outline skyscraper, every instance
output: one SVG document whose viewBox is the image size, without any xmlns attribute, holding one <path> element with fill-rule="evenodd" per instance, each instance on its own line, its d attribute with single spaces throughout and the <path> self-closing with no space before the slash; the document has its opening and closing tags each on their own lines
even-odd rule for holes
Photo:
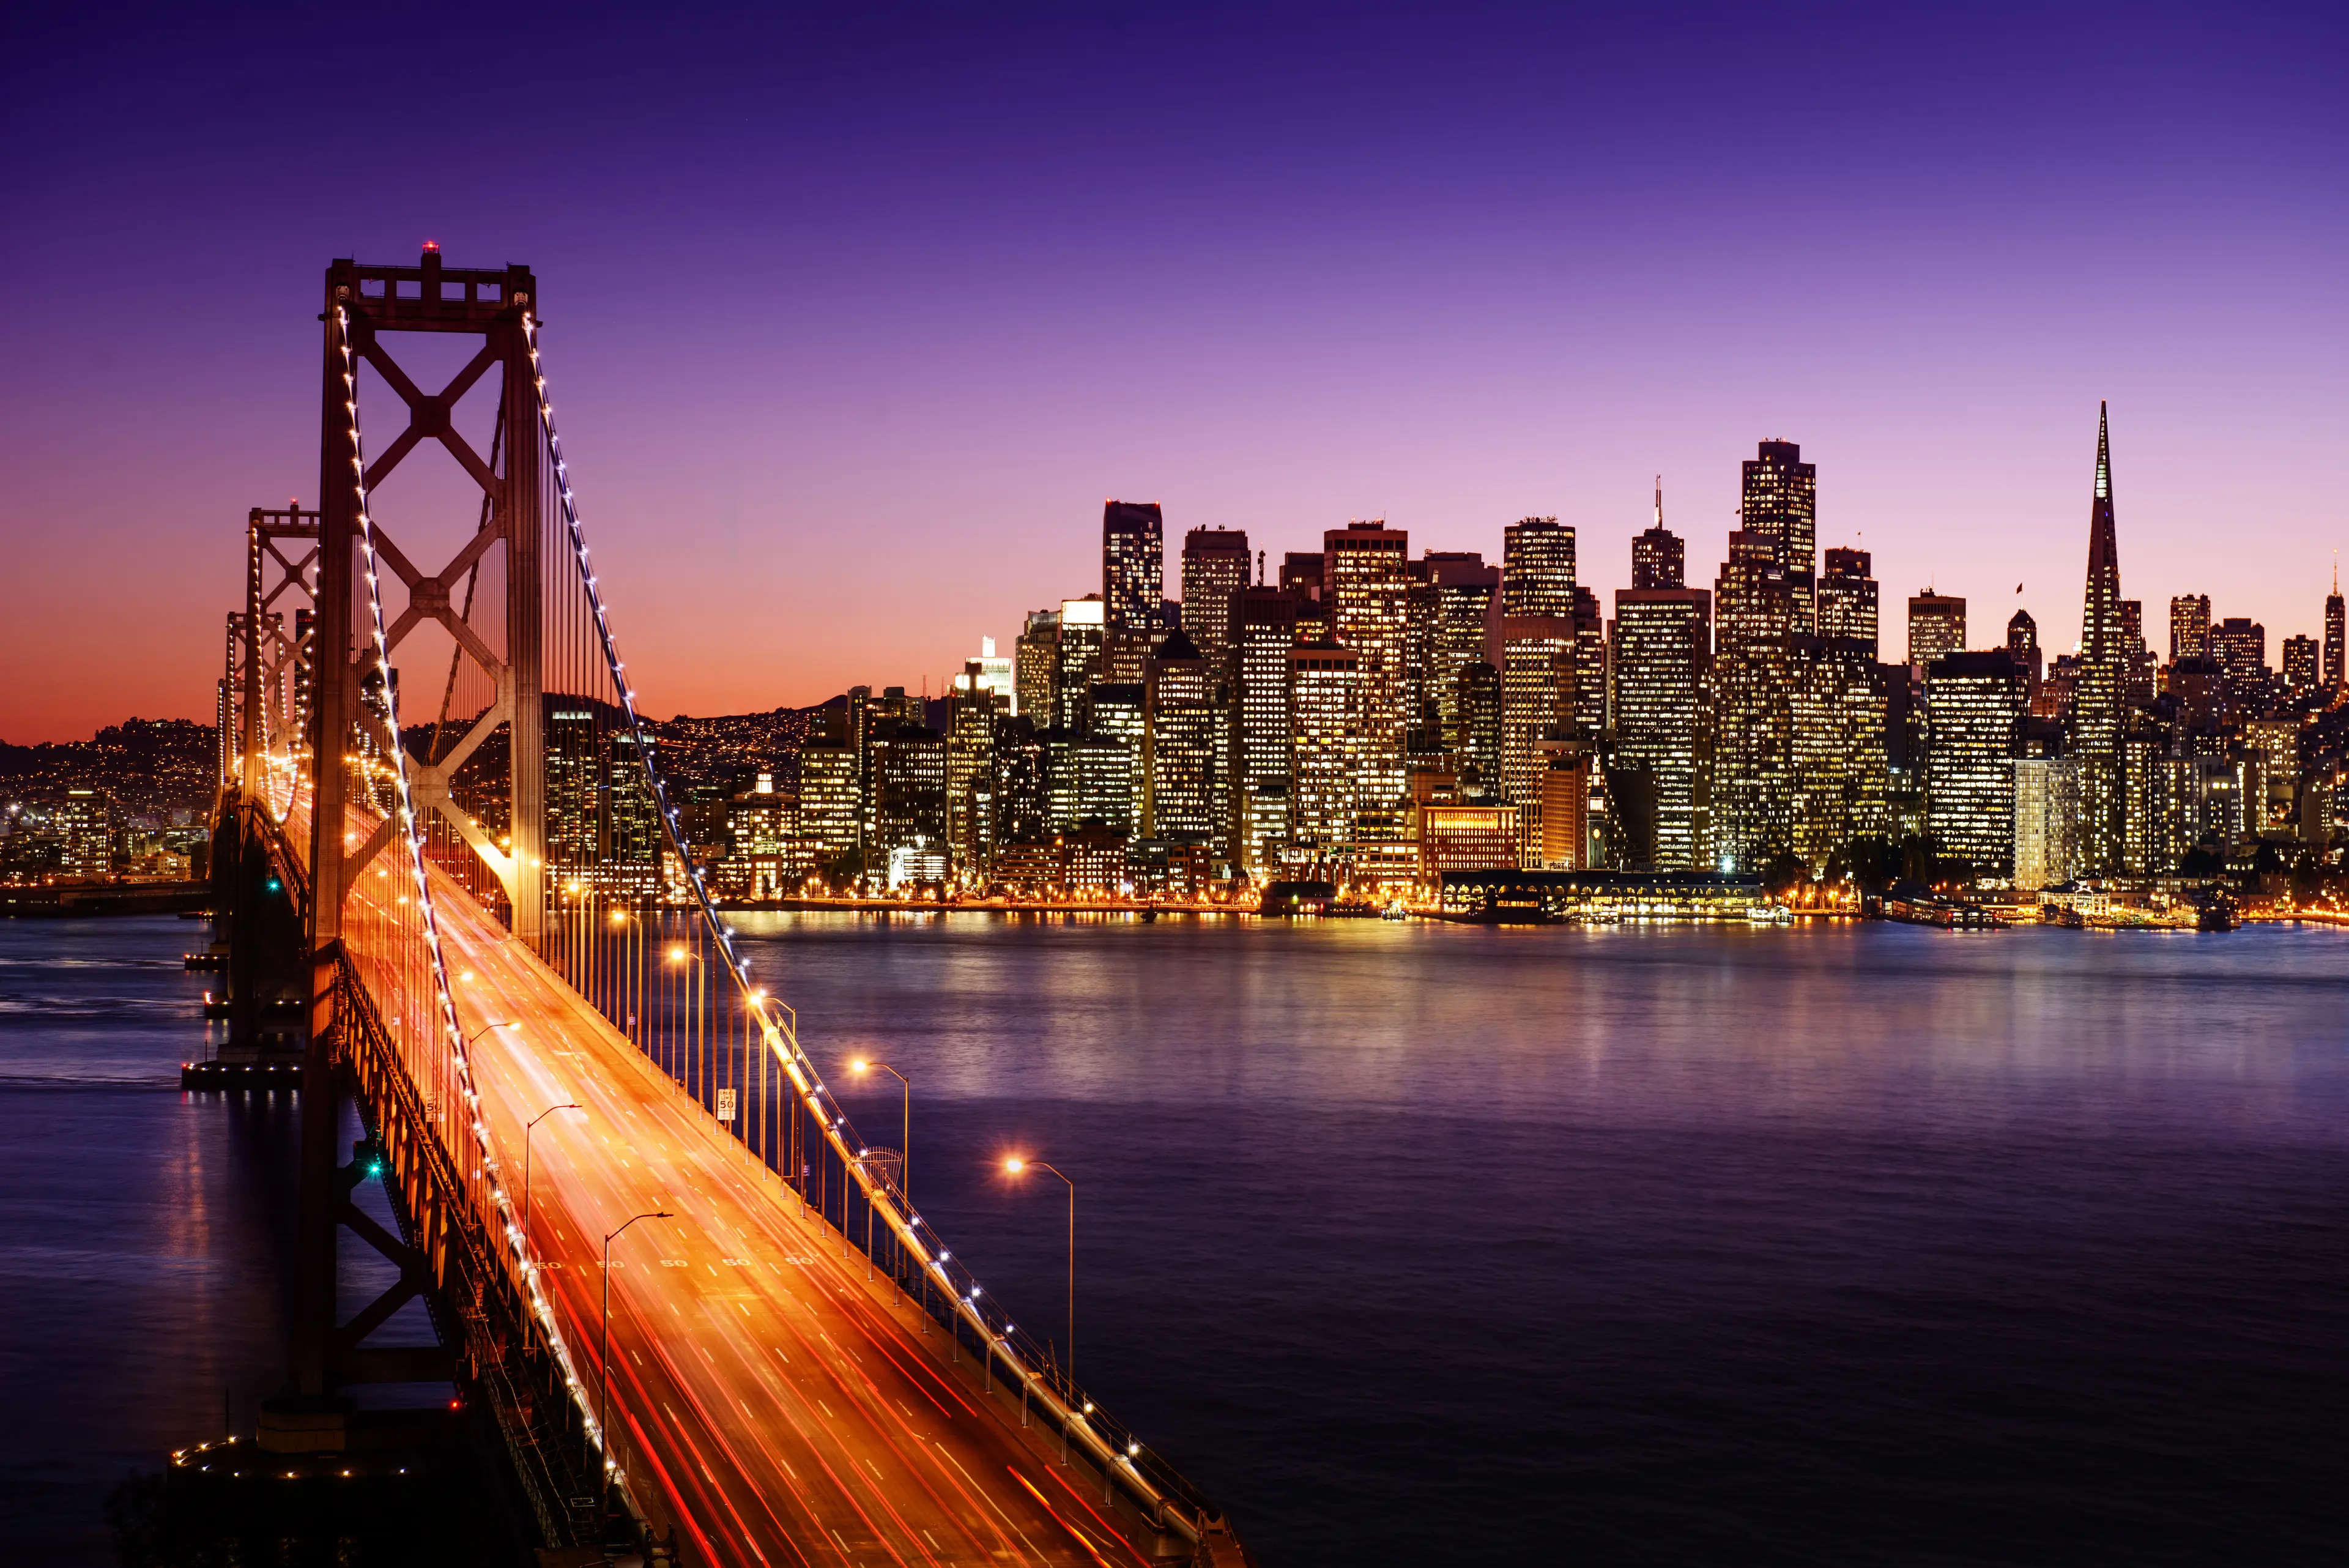
<svg viewBox="0 0 2349 1568">
<path fill-rule="evenodd" d="M 2265 706 L 2271 672 L 2267 660 L 2267 635 L 2263 625 L 2243 617 L 2227 617 L 2210 629 L 2210 651 L 2223 670 L 2230 710 L 2240 718 L 2255 715 Z"/>
<path fill-rule="evenodd" d="M 1785 580 L 1778 542 L 1769 535 L 1741 529 L 1729 535 L 1728 554 L 1715 586 L 1714 715 L 1716 730 L 1713 777 L 1713 855 L 1724 870 L 1756 872 L 1791 847 L 1792 686 L 1790 663 L 1796 613 L 1794 596 Z"/>
<path fill-rule="evenodd" d="M 2181 659 L 2206 657 L 2209 655 L 2209 636 L 2211 621 L 2211 604 L 2209 595 L 2184 595 L 2171 597 L 2169 611 L 2169 659 L 2173 664 Z"/>
<path fill-rule="evenodd" d="M 2076 764 L 2067 758 L 2032 757 L 2014 759 L 2014 832 L 2013 880 L 2017 890 L 2030 891 L 2067 882 L 2073 878 L 2078 812 Z"/>
<path fill-rule="evenodd" d="M 2123 621 L 2106 408 L 2100 404 L 2079 670 L 2071 699 L 2072 753 L 2078 763 L 2081 819 L 2079 869 L 2089 875 L 2108 875 L 2122 868 L 2126 846 L 2127 790 L 2121 769 L 2123 724 L 2132 655 Z"/>
<path fill-rule="evenodd" d="M 1663 519 L 1660 474 L 1656 481 L 1651 526 L 1632 541 L 1632 587 L 1636 590 L 1684 587 L 1685 584 L 1685 559 L 1683 541 L 1665 528 Z"/>
<path fill-rule="evenodd" d="M 2318 650 L 2315 639 L 2302 634 L 2286 639 L 2283 645 L 2282 663 L 2285 683 L 2290 692 L 2296 697 L 2313 691 L 2318 686 Z"/>
<path fill-rule="evenodd" d="M 1058 651 L 1059 612 L 1055 610 L 1029 611 L 1022 631 L 1015 642 L 1013 712 L 1029 716 L 1040 728 L 1052 723 Z"/>
<path fill-rule="evenodd" d="M 1712 658 L 1711 593 L 1678 586 L 1616 590 L 1614 604 L 1611 709 L 1616 767 L 1643 772 L 1651 784 L 1656 820 L 1647 864 L 1633 864 L 1630 869 L 1704 869 L 1708 864 L 1711 728 L 1708 692 Z M 1641 541 L 1657 549 L 1653 528 Z M 1679 557 L 1679 541 L 1674 538 L 1670 555 Z"/>
<path fill-rule="evenodd" d="M 1460 679 L 1468 667 L 1488 660 L 1488 628 L 1500 586 L 1501 571 L 1484 563 L 1481 554 L 1429 552 L 1423 560 L 1432 578 L 1434 598 L 1427 682 L 1443 732 L 1448 736 L 1457 724 Z"/>
<path fill-rule="evenodd" d="M 1325 531 L 1323 596 L 1332 639 L 1357 657 L 1357 701 L 1361 727 L 1356 812 L 1361 832 L 1368 837 L 1407 836 L 1408 827 L 1403 684 L 1409 588 L 1407 532 L 1373 521 Z"/>
<path fill-rule="evenodd" d="M 1245 530 L 1200 527 L 1187 531 L 1181 559 L 1183 628 L 1210 670 L 1219 678 L 1225 674 L 1231 652 L 1233 607 L 1241 591 L 1250 584 L 1252 560 Z"/>
<path fill-rule="evenodd" d="M 1057 623 L 1051 726 L 1081 732 L 1091 727 L 1090 688 L 1101 677 L 1106 631 L 1106 603 L 1101 595 L 1063 601 Z"/>
<path fill-rule="evenodd" d="M 2323 681 L 2327 690 L 2338 691 L 2344 684 L 2344 601 L 2339 588 L 2336 562 L 2333 587 L 2324 603 L 2324 625 L 2323 663 Z"/>
<path fill-rule="evenodd" d="M 1164 541 L 1162 508 L 1157 503 L 1135 504 L 1114 501 L 1105 503 L 1102 536 L 1102 590 L 1107 628 L 1113 631 L 1148 634 L 1157 627 L 1164 601 Z"/>
<path fill-rule="evenodd" d="M 1216 740 L 1222 725 L 1218 707 L 1226 684 L 1182 629 L 1171 632 L 1151 662 L 1145 714 L 1143 775 L 1145 781 L 1143 832 L 1150 837 L 1203 844 L 1214 842 L 1219 824 L 1216 797 L 1220 783 Z"/>
<path fill-rule="evenodd" d="M 1541 774 L 1549 760 L 1543 742 L 1564 738 L 1571 730 L 1575 707 L 1576 623 L 1571 616 L 1508 616 L 1502 618 L 1503 662 L 1501 666 L 1502 781 L 1507 797 L 1519 807 L 1526 867 L 1541 865 Z"/>
<path fill-rule="evenodd" d="M 1792 631 L 1811 631 L 1816 626 L 1815 586 L 1816 513 L 1816 465 L 1800 461 L 1800 445 L 1782 441 L 1760 441 L 1756 459 L 1743 463 L 1741 530 L 1766 541 L 1783 575 L 1795 618 Z"/>
<path fill-rule="evenodd" d="M 1817 585 L 1817 628 L 1819 636 L 1860 644 L 1871 661 L 1879 656 L 1879 587 L 1873 576 L 1870 553 L 1857 548 L 1833 547 L 1825 552 L 1825 570 Z"/>
<path fill-rule="evenodd" d="M 1355 650 L 1327 640 L 1291 649 L 1291 815 L 1294 844 L 1316 860 L 1351 851 L 1356 840 L 1357 780 L 1364 771 L 1360 660 Z"/>
<path fill-rule="evenodd" d="M 2025 609 L 2018 608 L 2009 621 L 2007 628 L 2006 649 L 2028 684 L 2029 689 L 2035 693 L 2043 675 L 2043 658 L 2037 637 L 2035 621 Z"/>
<path fill-rule="evenodd" d="M 1930 740 L 1927 759 L 1928 831 L 1947 856 L 1970 865 L 1977 875 L 2004 875 L 2011 871 L 2014 848 L 2014 766 L 2027 701 L 2023 681 L 2004 649 L 1951 654 L 1928 666 L 1925 686 Z"/>
<path fill-rule="evenodd" d="M 1288 839 L 1290 773 L 1290 652 L 1296 642 L 1298 594 L 1278 587 L 1256 587 L 1244 589 L 1237 606 L 1235 662 L 1237 680 L 1234 780 L 1237 858 L 1253 873 L 1278 865 L 1278 846 Z"/>
<path fill-rule="evenodd" d="M 1929 587 L 1908 601 L 1908 663 L 1920 671 L 1950 654 L 1966 650 L 1966 600 L 1961 597 L 1940 595 Z"/>
<path fill-rule="evenodd" d="M 1503 614 L 1508 617 L 1548 616 L 1571 617 L 1576 579 L 1575 532 L 1553 517 L 1527 517 L 1506 527 L 1502 585 Z"/>
</svg>

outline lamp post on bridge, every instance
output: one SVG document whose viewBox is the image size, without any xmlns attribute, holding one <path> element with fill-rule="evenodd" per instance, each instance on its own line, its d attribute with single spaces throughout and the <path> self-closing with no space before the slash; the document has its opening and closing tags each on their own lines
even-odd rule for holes
<svg viewBox="0 0 2349 1568">
<path fill-rule="evenodd" d="M 688 962 L 693 966 L 691 983 L 684 988 L 688 1001 L 684 1046 L 686 1084 L 688 1093 L 693 1093 L 691 1079 L 696 1023 L 702 1005 L 706 1003 L 706 964 L 702 955 L 681 944 L 672 945 L 667 960 L 672 966 Z M 707 1089 L 707 1073 L 705 1064 L 703 1089 Z"/>
<path fill-rule="evenodd" d="M 638 1221 L 647 1219 L 667 1220 L 675 1217 L 667 1211 L 647 1211 L 635 1215 L 604 1238 L 603 1259 L 601 1347 L 599 1355 L 599 1392 L 597 1417 L 607 1469 L 613 1467 L 612 1438 L 608 1422 L 609 1347 L 609 1288 L 610 1253 L 613 1241 Z"/>
<path fill-rule="evenodd" d="M 532 1188 L 531 1136 L 539 1123 L 559 1110 L 585 1110 L 574 1102 L 549 1107 L 529 1121 L 525 1128 L 525 1199 L 523 1214 L 523 1228 L 525 1243 L 528 1240 L 528 1228 L 532 1211 L 531 1195 Z"/>
<path fill-rule="evenodd" d="M 870 1071 L 885 1072 L 900 1080 L 902 1091 L 899 1189 L 910 1209 L 910 1078 L 889 1064 L 857 1058 L 850 1063 L 851 1070 L 861 1076 Z"/>
<path fill-rule="evenodd" d="M 1062 1180 L 1068 1189 L 1067 1315 L 1067 1368 L 1071 1387 L 1074 1388 L 1073 1345 L 1074 1183 L 1070 1178 L 1047 1162 L 1014 1156 L 1005 1161 L 1005 1169 L 1015 1178 L 1031 1168 L 1045 1170 Z"/>
</svg>

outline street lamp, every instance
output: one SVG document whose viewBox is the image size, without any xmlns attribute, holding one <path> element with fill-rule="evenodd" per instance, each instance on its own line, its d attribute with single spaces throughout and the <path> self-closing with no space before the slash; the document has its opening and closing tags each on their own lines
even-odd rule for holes
<svg viewBox="0 0 2349 1568">
<path fill-rule="evenodd" d="M 910 1210 L 910 1077 L 887 1064 L 859 1058 L 850 1062 L 851 1071 L 861 1075 L 870 1071 L 882 1071 L 898 1078 L 902 1087 L 900 1166 L 899 1183 L 901 1195 Z"/>
<path fill-rule="evenodd" d="M 611 1462 L 612 1440 L 608 1425 L 609 1281 L 611 1246 L 614 1239 L 643 1219 L 670 1219 L 674 1216 L 667 1211 L 648 1211 L 636 1215 L 604 1238 L 602 1295 L 602 1347 L 599 1356 L 600 1388 L 598 1405 L 598 1427 L 601 1433 L 607 1467 Z"/>
<path fill-rule="evenodd" d="M 568 1109 L 585 1109 L 574 1103 L 566 1103 L 547 1108 L 525 1125 L 525 1201 L 523 1215 L 523 1225 L 525 1241 L 532 1210 L 531 1200 L 531 1135 L 540 1121 L 560 1110 Z"/>
<path fill-rule="evenodd" d="M 667 961 L 673 966 L 689 961 L 693 966 L 693 985 L 688 989 L 688 1012 L 684 1048 L 686 1066 L 685 1082 L 688 1094 L 693 1094 L 692 1077 L 695 1028 L 702 1002 L 706 1002 L 706 965 L 701 955 L 680 944 L 671 946 Z"/>
<path fill-rule="evenodd" d="M 1068 1246 L 1067 1302 L 1068 1373 L 1071 1387 L 1074 1386 L 1073 1345 L 1074 1182 L 1049 1163 L 1014 1156 L 1005 1161 L 1005 1170 L 1016 1177 L 1031 1168 L 1048 1171 L 1064 1182 L 1068 1189 Z"/>
</svg>

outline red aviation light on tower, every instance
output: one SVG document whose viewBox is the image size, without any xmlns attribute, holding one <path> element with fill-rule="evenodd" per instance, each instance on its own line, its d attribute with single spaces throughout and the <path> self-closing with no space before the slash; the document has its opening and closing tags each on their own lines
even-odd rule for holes
<svg viewBox="0 0 2349 1568">
<path fill-rule="evenodd" d="M 429 239 L 423 241 L 422 249 L 424 253 L 437 254 L 440 248 L 437 241 Z"/>
</svg>

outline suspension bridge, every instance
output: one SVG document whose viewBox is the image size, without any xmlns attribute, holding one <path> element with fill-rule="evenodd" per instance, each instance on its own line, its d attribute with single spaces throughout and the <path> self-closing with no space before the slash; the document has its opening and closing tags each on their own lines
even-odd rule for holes
<svg viewBox="0 0 2349 1568">
<path fill-rule="evenodd" d="M 455 269 L 429 246 L 415 266 L 331 265 L 325 277 L 319 506 L 250 513 L 244 606 L 229 616 L 212 876 L 224 1049 L 187 1074 L 199 1087 L 299 1082 L 303 1125 L 290 1387 L 261 1413 L 258 1442 L 291 1464 L 367 1447 L 357 1386 L 448 1378 L 494 1427 L 543 1547 L 692 1564 L 1233 1563 L 1247 1560 L 1216 1508 L 1074 1381 L 1071 1346 L 1019 1326 L 911 1199 L 905 1150 L 865 1142 L 802 1043 L 793 1010 L 759 986 L 709 894 L 619 653 L 549 397 L 535 281 L 528 268 Z M 349 1318 L 336 1312 L 337 1249 L 356 1241 L 390 1262 L 397 1282 Z M 383 1345 L 377 1331 L 420 1298 L 440 1345 Z M 359 1182 L 380 1179 L 396 1224 L 387 1227 L 351 1199 Z M 438 483 L 409 483 L 420 452 L 446 456 Z M 345 1158 L 340 1120 L 347 1097 L 365 1131 Z M 396 428 L 375 448 L 362 410 Z"/>
</svg>

